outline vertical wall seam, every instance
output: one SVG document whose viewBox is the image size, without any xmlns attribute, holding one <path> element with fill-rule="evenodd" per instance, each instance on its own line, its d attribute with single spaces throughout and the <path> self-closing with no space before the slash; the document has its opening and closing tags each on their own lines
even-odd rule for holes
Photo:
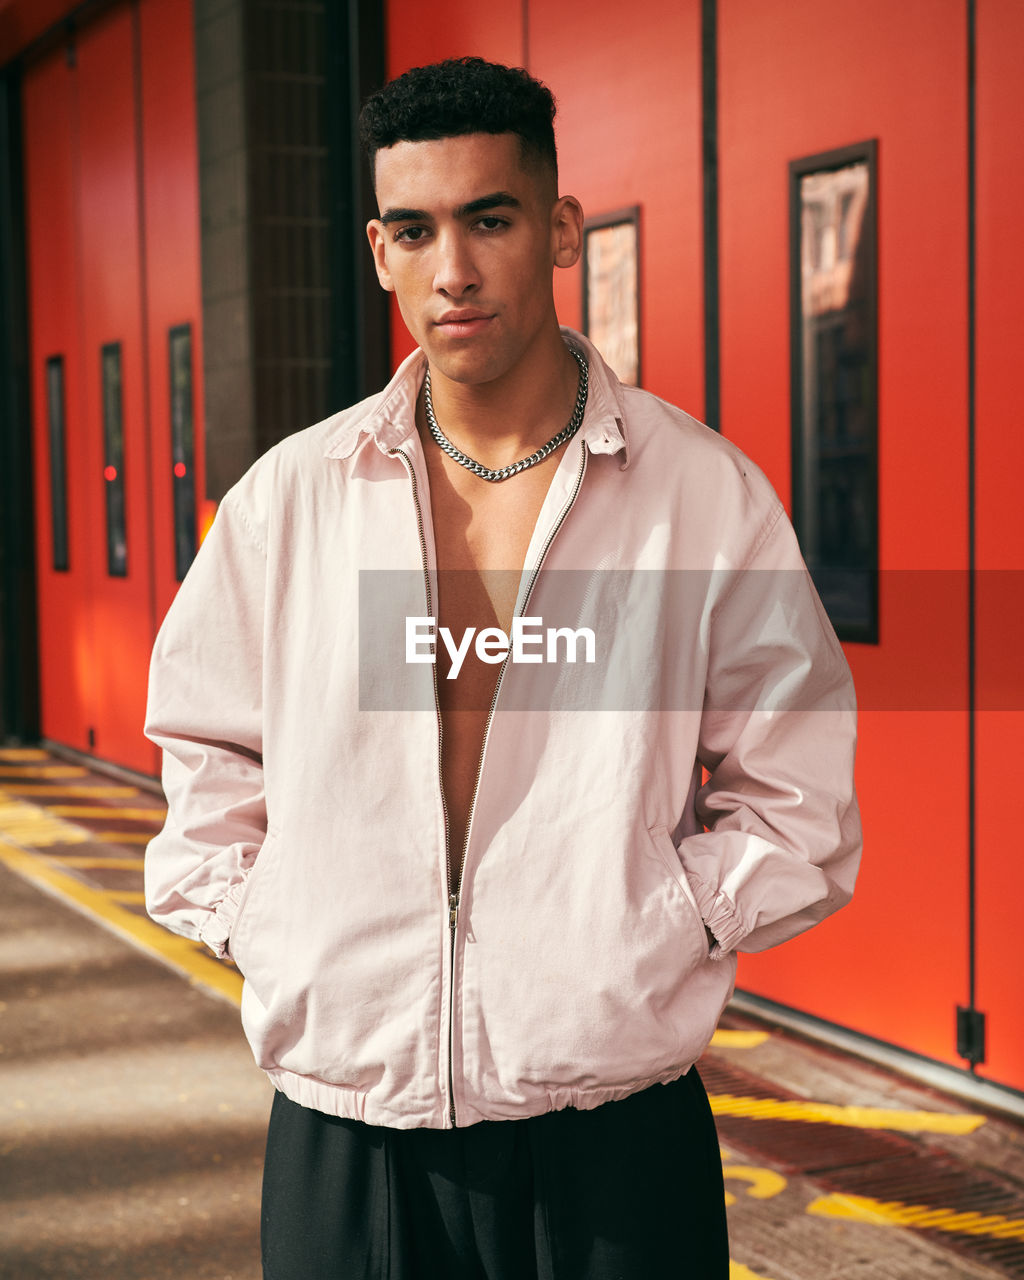
<svg viewBox="0 0 1024 1280">
<path fill-rule="evenodd" d="M 133 98 L 135 111 L 134 127 L 136 156 L 135 165 L 137 212 L 140 319 L 139 341 L 141 350 L 140 366 L 143 422 L 140 436 L 148 511 L 135 514 L 136 528 L 141 528 L 145 534 L 146 563 L 148 570 L 148 604 L 151 636 L 155 637 L 157 627 L 156 556 L 154 523 L 155 499 L 154 455 L 152 437 L 152 417 L 150 363 L 149 289 L 147 252 L 142 74 L 141 15 L 138 0 L 134 0 L 131 11 L 132 27 Z"/>
<path fill-rule="evenodd" d="M 719 210 L 717 16 L 717 0 L 701 0 L 701 128 L 702 150 L 703 242 L 705 404 L 704 417 L 706 424 L 717 431 L 721 430 L 720 385 Z"/>
<path fill-rule="evenodd" d="M 976 884 L 977 865 L 976 826 L 977 725 L 976 720 L 976 589 L 977 585 L 976 538 L 976 257 L 977 238 L 976 155 L 977 134 L 976 101 L 977 13 L 976 0 L 967 0 L 967 348 L 968 522 L 968 790 L 968 996 L 970 1011 L 976 1010 L 976 987 L 977 919 Z M 976 1064 L 972 1061 L 969 1069 L 975 1070 Z"/>
<path fill-rule="evenodd" d="M 522 65 L 524 69 L 529 70 L 530 64 L 530 45 L 529 0 L 522 0 L 521 13 Z"/>
<path fill-rule="evenodd" d="M 71 206 L 74 284 L 75 288 L 73 338 L 77 366 L 77 468 L 69 461 L 69 478 L 77 472 L 80 478 L 76 495 L 69 489 L 69 566 L 74 573 L 77 555 L 81 566 L 78 584 L 84 583 L 86 594 L 84 612 L 78 585 L 74 597 L 76 610 L 84 614 L 84 631 L 89 670 L 93 667 L 99 643 L 94 592 L 96 577 L 93 561 L 92 531 L 106 527 L 101 476 L 94 475 L 90 462 L 90 427 L 87 361 L 100 358 L 99 349 L 94 353 L 87 349 L 84 233 L 80 75 L 78 71 L 77 29 L 69 28 L 64 58 L 66 68 L 71 77 L 70 105 L 71 115 Z M 98 718 L 94 685 L 89 682 L 83 695 L 78 729 L 89 740 Z M 85 527 L 91 541 L 76 544 L 71 523 L 71 511 L 77 507 L 80 512 L 78 527 Z M 68 443 L 71 438 L 70 397 L 66 397 L 65 404 L 68 417 Z"/>
</svg>

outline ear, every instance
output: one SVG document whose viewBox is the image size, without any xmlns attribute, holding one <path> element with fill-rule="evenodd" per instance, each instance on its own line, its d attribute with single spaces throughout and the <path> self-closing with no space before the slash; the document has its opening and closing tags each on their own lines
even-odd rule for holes
<svg viewBox="0 0 1024 1280">
<path fill-rule="evenodd" d="M 552 211 L 552 239 L 555 267 L 569 268 L 575 265 L 581 256 L 584 215 L 580 202 L 574 197 L 570 195 L 561 197 L 556 202 Z"/>
<path fill-rule="evenodd" d="M 383 289 L 390 292 L 394 292 L 394 284 L 386 262 L 386 235 L 383 223 L 374 218 L 367 225 L 366 230 L 379 282 Z"/>
</svg>

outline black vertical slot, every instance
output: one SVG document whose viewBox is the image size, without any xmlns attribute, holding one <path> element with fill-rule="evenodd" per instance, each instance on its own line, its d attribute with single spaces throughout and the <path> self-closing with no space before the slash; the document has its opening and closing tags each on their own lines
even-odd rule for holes
<svg viewBox="0 0 1024 1280">
<path fill-rule="evenodd" d="M 108 576 L 126 578 L 128 571 L 124 469 L 124 442 L 122 392 L 122 363 L 120 342 L 103 345 L 101 352 L 101 376 L 103 409 L 104 461 L 103 479 L 105 491 Z"/>
</svg>

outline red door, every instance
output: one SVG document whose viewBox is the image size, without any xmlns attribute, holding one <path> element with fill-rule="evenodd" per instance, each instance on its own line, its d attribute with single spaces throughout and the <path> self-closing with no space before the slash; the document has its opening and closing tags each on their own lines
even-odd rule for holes
<svg viewBox="0 0 1024 1280">
<path fill-rule="evenodd" d="M 790 374 L 788 173 L 789 162 L 877 140 L 879 641 L 847 644 L 861 706 L 858 782 L 865 820 L 865 857 L 854 904 L 804 938 L 740 964 L 739 983 L 748 990 L 893 1043 L 956 1064 L 955 1009 L 967 992 L 968 782 L 967 639 L 967 132 L 966 25 L 960 0 L 867 0 L 856 8 L 836 0 L 719 0 L 722 430 L 761 463 L 783 496 L 790 491 Z"/>
<path fill-rule="evenodd" d="M 198 354 L 198 242 L 190 14 L 169 0 L 115 9 L 77 36 L 73 48 L 53 55 L 26 72 L 24 94 L 41 650 L 42 722 L 46 738 L 144 772 L 156 771 L 156 753 L 142 736 L 148 657 L 159 616 L 171 598 L 180 567 L 195 539 L 194 427 Z"/>
</svg>

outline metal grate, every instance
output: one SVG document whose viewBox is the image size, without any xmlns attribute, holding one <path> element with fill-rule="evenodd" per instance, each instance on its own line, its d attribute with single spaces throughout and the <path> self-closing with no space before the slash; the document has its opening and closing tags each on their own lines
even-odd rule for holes
<svg viewBox="0 0 1024 1280">
<path fill-rule="evenodd" d="M 1024 1187 L 991 1171 L 982 1172 L 949 1153 L 904 1135 L 795 1120 L 718 1115 L 715 1120 L 721 1137 L 732 1146 L 791 1175 L 806 1175 L 819 1187 L 834 1194 L 866 1198 L 892 1210 L 895 1223 L 903 1205 L 907 1210 L 905 1225 L 964 1257 L 998 1268 L 1003 1276 L 1024 1280 Z M 709 1095 L 800 1101 L 799 1097 L 708 1054 L 698 1066 Z M 950 1226 L 928 1225 L 942 1216 L 923 1212 L 930 1209 L 995 1218 L 991 1224 L 976 1219 L 957 1228 L 951 1212 L 947 1216 Z"/>
<path fill-rule="evenodd" d="M 904 1156 L 916 1150 L 915 1145 L 902 1136 L 885 1132 L 795 1120 L 718 1115 L 716 1121 L 720 1135 L 736 1147 L 769 1157 L 773 1165 L 789 1175 L 810 1175 Z M 798 1101 L 800 1097 L 708 1055 L 700 1061 L 699 1070 L 708 1093 L 784 1101 Z"/>
</svg>

